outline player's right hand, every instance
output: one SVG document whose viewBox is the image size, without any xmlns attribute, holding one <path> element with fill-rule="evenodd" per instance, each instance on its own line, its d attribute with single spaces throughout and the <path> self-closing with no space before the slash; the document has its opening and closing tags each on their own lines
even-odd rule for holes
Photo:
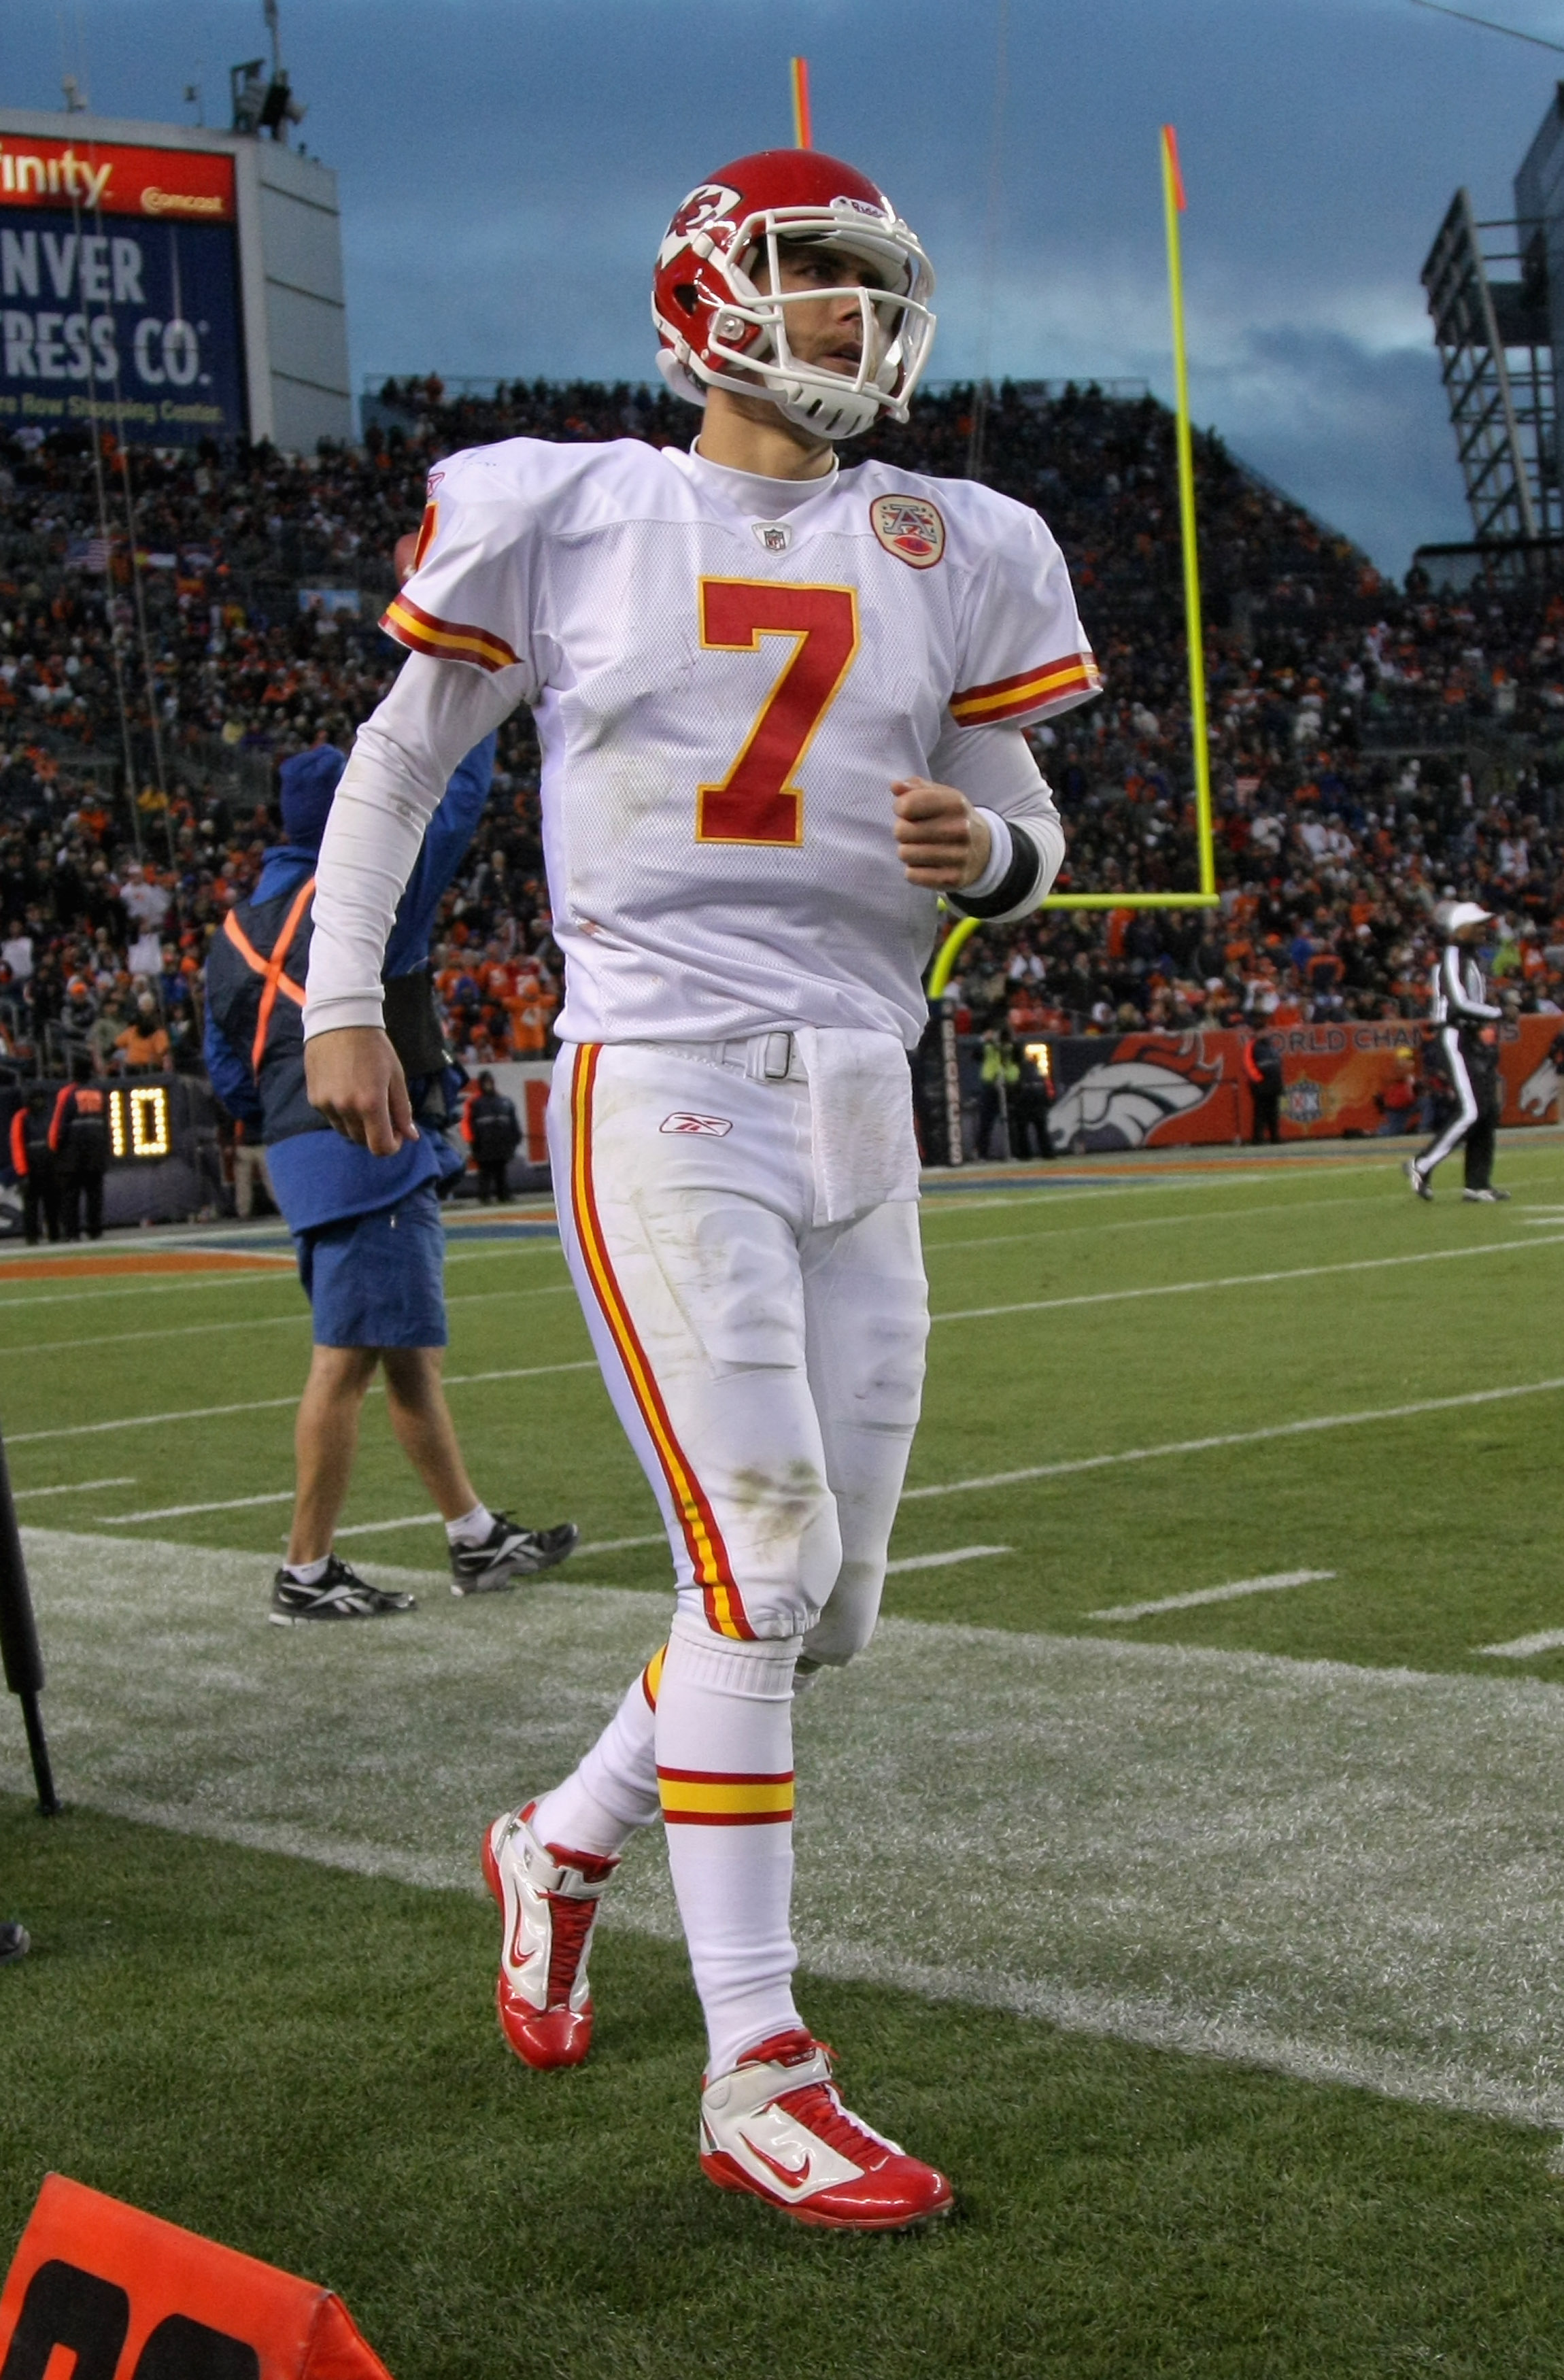
<svg viewBox="0 0 1564 2380">
<path fill-rule="evenodd" d="M 378 1156 L 389 1156 L 418 1136 L 403 1069 L 386 1034 L 380 1027 L 354 1026 L 325 1031 L 305 1042 L 307 1092 L 311 1105 L 336 1132 Z"/>
</svg>

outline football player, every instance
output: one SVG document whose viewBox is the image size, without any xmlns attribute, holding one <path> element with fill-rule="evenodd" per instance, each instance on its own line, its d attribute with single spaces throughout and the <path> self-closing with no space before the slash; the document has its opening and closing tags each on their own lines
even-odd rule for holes
<svg viewBox="0 0 1564 2380">
<path fill-rule="evenodd" d="M 349 1136 L 389 1155 L 411 1127 L 400 1069 L 381 1027 L 381 955 L 399 888 L 455 759 L 523 700 L 536 712 L 553 930 L 568 964 L 549 1129 L 563 1239 L 610 1393 L 665 1516 L 677 1581 L 672 1634 L 570 1779 L 493 1824 L 483 1862 L 503 1915 L 500 2018 L 513 2049 L 539 2069 L 578 2062 L 591 2037 L 586 1956 L 598 1901 L 632 1835 L 660 1815 L 709 2038 L 700 2152 L 709 2177 L 821 2227 L 895 2230 L 946 2213 L 950 2183 L 846 2109 L 792 1997 L 793 1703 L 797 1685 L 857 1653 L 871 1634 L 918 1403 L 927 1323 L 908 1061 L 927 1021 L 921 981 L 942 895 L 962 913 L 1018 918 L 1042 900 L 1062 858 L 1062 828 L 1021 730 L 1094 694 L 1099 682 L 1056 542 L 1036 513 L 985 488 L 839 458 L 836 446 L 884 417 L 903 421 L 933 334 L 931 268 L 913 232 L 864 175 L 818 152 L 787 151 L 725 165 L 678 208 L 659 251 L 652 300 L 663 377 L 703 415 L 692 450 L 512 441 L 455 455 L 431 473 L 418 568 L 385 617 L 411 658 L 357 743 L 321 852 L 306 1025 L 312 1099 Z"/>
</svg>

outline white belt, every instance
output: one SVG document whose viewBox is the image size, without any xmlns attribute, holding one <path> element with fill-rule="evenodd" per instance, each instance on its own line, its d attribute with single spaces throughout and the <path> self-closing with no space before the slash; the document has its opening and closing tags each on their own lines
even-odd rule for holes
<svg viewBox="0 0 1564 2380">
<path fill-rule="evenodd" d="M 689 1061 L 742 1072 L 749 1080 L 760 1082 L 806 1082 L 807 1076 L 797 1050 L 795 1035 L 789 1031 L 774 1031 L 720 1043 L 667 1041 L 648 1045 Z"/>
</svg>

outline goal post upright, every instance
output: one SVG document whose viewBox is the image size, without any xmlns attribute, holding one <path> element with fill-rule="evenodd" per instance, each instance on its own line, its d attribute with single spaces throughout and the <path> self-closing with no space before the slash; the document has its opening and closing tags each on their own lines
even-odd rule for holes
<svg viewBox="0 0 1564 2380">
<path fill-rule="evenodd" d="M 1161 152 L 1175 383 L 1176 443 L 1191 710 L 1191 730 L 1196 811 L 1196 833 L 1202 901 L 1209 905 L 1218 899 L 1215 877 L 1204 642 L 1200 595 L 1198 543 L 1188 383 L 1179 215 L 1185 210 L 1186 200 L 1174 128 L 1170 123 L 1162 127 Z"/>
</svg>

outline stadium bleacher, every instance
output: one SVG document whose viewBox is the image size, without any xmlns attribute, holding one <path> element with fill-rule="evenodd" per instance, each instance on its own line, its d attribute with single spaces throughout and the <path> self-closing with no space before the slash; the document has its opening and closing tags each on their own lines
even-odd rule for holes
<svg viewBox="0 0 1564 2380">
<path fill-rule="evenodd" d="M 277 831 L 269 800 L 274 763 L 323 733 L 340 741 L 378 699 L 396 658 L 376 627 L 394 540 L 418 516 L 427 465 L 441 453 L 501 437 L 688 439 L 688 410 L 642 388 L 521 382 L 451 398 L 433 378 L 385 383 L 360 446 L 297 458 L 267 449 L 102 455 L 107 515 L 85 433 L 20 431 L 0 446 L 0 1059 L 23 1071 L 58 1071 L 81 1046 L 107 1071 L 149 1062 L 135 1028 L 150 993 L 169 1042 L 161 1065 L 199 1068 L 200 956 Z M 1221 912 L 1052 913 L 978 938 L 957 989 L 964 1026 L 1079 1033 L 1256 1020 L 1382 1019 L 1421 1014 L 1432 905 L 1449 889 L 1482 899 L 1503 918 L 1495 973 L 1517 1013 L 1564 1007 L 1564 597 L 1545 587 L 1461 592 L 1385 581 L 1364 555 L 1230 455 L 1214 432 L 1197 440 Z M 1105 698 L 1036 739 L 1071 831 L 1063 890 L 1174 891 L 1195 881 L 1171 417 L 1152 397 L 1006 384 L 982 422 L 984 477 L 1043 511 L 1063 543 L 1109 685 Z M 537 746 L 525 711 L 503 732 L 496 799 L 446 905 L 440 975 L 455 1047 L 479 1063 L 544 1049 L 559 988 L 539 838 Z M 879 431 L 873 450 L 912 468 L 960 477 L 972 447 L 974 393 L 960 387 L 922 397 L 910 425 Z M 101 535 L 104 518 L 133 520 L 135 540 Z"/>
</svg>

